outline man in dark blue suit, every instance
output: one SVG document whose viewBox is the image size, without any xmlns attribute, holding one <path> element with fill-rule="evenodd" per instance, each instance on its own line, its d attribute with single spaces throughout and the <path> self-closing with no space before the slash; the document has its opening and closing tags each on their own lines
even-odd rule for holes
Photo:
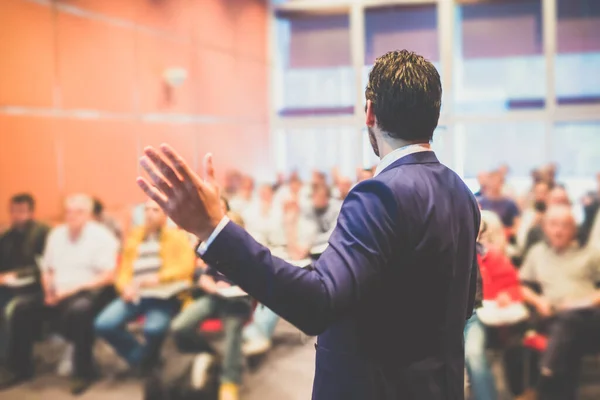
<svg viewBox="0 0 600 400">
<path fill-rule="evenodd" d="M 476 281 L 473 277 L 476 239 L 479 227 L 479 210 L 473 195 L 457 175 L 439 162 L 429 145 L 439 118 L 442 91 L 439 74 L 431 63 L 410 51 L 394 51 L 378 59 L 371 72 L 367 89 L 366 121 L 374 151 L 381 159 L 374 178 L 358 184 L 346 198 L 328 248 L 311 270 L 298 268 L 277 258 L 224 216 L 219 206 L 219 191 L 215 182 L 211 156 L 207 155 L 204 180 L 195 175 L 176 152 L 166 145 L 161 146 L 161 153 L 148 147 L 141 163 L 149 174 L 151 182 L 138 177 L 141 188 L 162 206 L 174 221 L 200 238 L 199 254 L 209 263 L 261 302 L 308 334 L 318 335 L 313 400 L 378 400 L 382 399 L 463 400 L 464 351 L 463 334 L 465 320 L 471 316 Z"/>
</svg>

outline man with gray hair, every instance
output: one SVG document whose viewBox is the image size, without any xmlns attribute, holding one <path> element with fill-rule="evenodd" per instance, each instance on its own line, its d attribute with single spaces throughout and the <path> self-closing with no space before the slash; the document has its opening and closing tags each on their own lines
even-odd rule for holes
<svg viewBox="0 0 600 400">
<path fill-rule="evenodd" d="M 74 345 L 73 362 L 73 376 L 71 390 L 73 394 L 81 394 L 90 386 L 94 377 L 92 349 L 94 340 L 93 322 L 96 315 L 111 299 L 109 293 L 112 287 L 119 245 L 118 240 L 106 227 L 92 219 L 93 199 L 86 195 L 74 195 L 65 200 L 66 223 L 53 229 L 49 236 L 42 263 L 45 303 L 47 307 L 47 316 L 53 328 Z M 23 355 L 31 358 L 31 351 Z"/>
<path fill-rule="evenodd" d="M 579 367 L 582 356 L 588 352 L 600 350 L 600 293 L 595 287 L 600 281 L 600 254 L 592 248 L 581 248 L 576 241 L 576 224 L 570 206 L 560 204 L 551 206 L 544 215 L 543 228 L 547 241 L 541 242 L 531 248 L 520 271 L 520 277 L 523 283 L 523 294 L 525 301 L 535 308 L 542 319 L 542 325 L 546 325 L 549 339 L 548 347 L 542 356 L 541 363 L 540 399 L 568 400 L 576 398 Z M 541 294 L 536 293 L 528 284 L 538 285 L 541 289 Z"/>
</svg>

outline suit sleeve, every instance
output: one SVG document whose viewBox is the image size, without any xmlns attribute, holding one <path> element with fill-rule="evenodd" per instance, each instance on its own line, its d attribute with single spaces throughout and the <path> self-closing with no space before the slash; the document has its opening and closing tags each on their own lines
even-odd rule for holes
<svg viewBox="0 0 600 400">
<path fill-rule="evenodd" d="M 337 318 L 369 294 L 381 279 L 383 272 L 388 266 L 398 243 L 398 206 L 391 190 L 382 182 L 371 180 L 359 184 L 349 195 L 342 208 L 337 225 L 329 241 L 330 245 L 317 262 L 314 269 L 301 269 L 273 256 L 267 248 L 259 244 L 241 228 L 231 223 L 227 224 L 203 255 L 203 259 L 225 275 L 252 296 L 309 335 L 319 335 Z"/>
<path fill-rule="evenodd" d="M 477 255 L 475 254 L 471 271 L 469 293 L 467 308 L 466 320 L 469 320 L 473 314 L 475 309 L 479 304 L 482 300 L 482 282 L 481 275 L 479 272 L 479 264 Z"/>
</svg>

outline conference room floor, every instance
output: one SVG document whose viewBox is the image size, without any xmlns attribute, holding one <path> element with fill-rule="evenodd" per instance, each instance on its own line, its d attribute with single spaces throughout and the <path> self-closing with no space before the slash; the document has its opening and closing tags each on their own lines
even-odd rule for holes
<svg viewBox="0 0 600 400">
<path fill-rule="evenodd" d="M 241 398 L 245 400 L 305 400 L 310 399 L 312 379 L 314 371 L 314 339 L 304 340 L 298 331 L 288 323 L 282 322 L 278 326 L 275 338 L 275 346 L 271 353 L 259 364 L 251 368 L 246 375 Z M 50 371 L 43 372 L 33 381 L 5 392 L 0 392 L 0 400 L 60 400 L 72 398 L 68 393 L 68 381 L 62 378 L 58 378 Z M 94 385 L 91 390 L 79 398 L 83 400 L 142 400 L 142 388 L 140 382 L 132 379 L 118 379 L 114 377 L 107 377 Z M 588 359 L 583 379 L 580 400 L 600 399 L 600 363 Z M 501 375 L 499 365 L 495 365 L 494 374 Z M 509 395 L 502 395 L 500 400 L 510 400 Z"/>
</svg>

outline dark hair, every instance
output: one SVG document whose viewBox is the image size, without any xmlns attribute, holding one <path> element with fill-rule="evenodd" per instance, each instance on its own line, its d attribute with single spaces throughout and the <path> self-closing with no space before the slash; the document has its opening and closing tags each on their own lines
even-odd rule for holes
<svg viewBox="0 0 600 400">
<path fill-rule="evenodd" d="M 376 117 L 379 128 L 387 133 L 390 137 L 410 141 L 430 141 L 438 124 L 441 106 L 442 88 L 439 74 L 431 62 L 411 51 L 402 50 L 389 52 L 376 60 L 374 66 L 369 75 L 369 80 L 365 93 L 366 99 L 372 102 L 373 111 Z"/>
<path fill-rule="evenodd" d="M 534 204 L 534 210 L 540 213 L 545 213 L 547 209 L 547 204 L 543 201 L 536 201 Z"/>
<path fill-rule="evenodd" d="M 104 205 L 103 204 L 99 199 L 95 198 L 93 200 L 93 215 L 97 217 L 100 217 L 102 214 L 104 209 Z"/>
<path fill-rule="evenodd" d="M 27 204 L 29 207 L 30 211 L 34 211 L 35 207 L 35 201 L 32 195 L 28 193 L 20 193 L 13 196 L 10 201 L 11 204 Z"/>
</svg>

